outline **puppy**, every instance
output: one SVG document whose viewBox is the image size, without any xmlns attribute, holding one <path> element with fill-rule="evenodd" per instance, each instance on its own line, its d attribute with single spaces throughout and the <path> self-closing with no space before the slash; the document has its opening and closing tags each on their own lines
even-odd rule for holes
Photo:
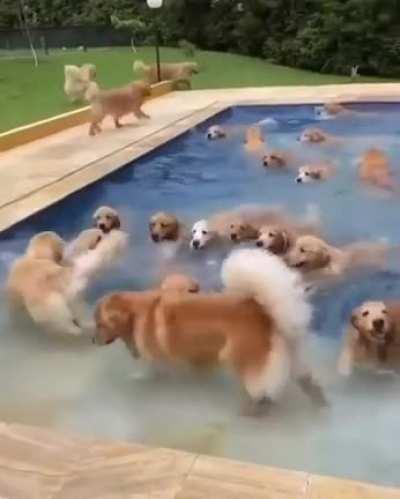
<svg viewBox="0 0 400 499">
<path fill-rule="evenodd" d="M 203 219 L 198 221 L 193 225 L 192 230 L 192 237 L 190 241 L 190 245 L 191 249 L 196 250 L 200 250 L 206 247 L 215 246 L 219 247 L 225 244 L 224 240 L 217 231 L 212 228 L 210 224 L 207 220 Z"/>
<path fill-rule="evenodd" d="M 322 108 L 317 108 L 316 111 L 317 115 L 323 118 L 346 117 L 357 113 L 347 108 L 343 104 L 336 102 L 331 102 L 323 104 Z"/>
<path fill-rule="evenodd" d="M 176 216 L 172 214 L 164 212 L 159 212 L 151 216 L 149 226 L 150 236 L 153 242 L 158 243 L 165 241 L 171 241 L 175 242 L 186 238 L 184 226 L 181 224 Z"/>
<path fill-rule="evenodd" d="M 246 129 L 245 139 L 245 143 L 244 141 L 246 151 L 250 153 L 254 153 L 259 154 L 263 153 L 265 149 L 265 143 L 260 126 L 253 126 Z"/>
<path fill-rule="evenodd" d="M 298 140 L 303 143 L 318 144 L 336 143 L 339 140 L 335 137 L 334 137 L 321 129 L 317 128 L 309 128 L 304 130 L 300 136 Z"/>
<path fill-rule="evenodd" d="M 303 273 L 312 277 L 322 278 L 325 277 L 339 277 L 348 272 L 361 268 L 379 268 L 384 266 L 385 260 L 389 250 L 388 246 L 382 243 L 358 243 L 347 246 L 343 248 L 337 248 L 330 245 L 321 239 L 312 235 L 306 235 L 298 237 L 292 248 L 287 254 L 286 259 L 289 266 L 298 269 Z"/>
<path fill-rule="evenodd" d="M 266 153 L 263 158 L 263 166 L 270 169 L 274 169 L 278 170 L 287 168 L 288 166 L 292 164 L 293 160 L 287 152 L 283 151 L 277 150 L 273 150 Z"/>
<path fill-rule="evenodd" d="M 84 100 L 86 92 L 89 88 L 90 82 L 94 82 L 96 75 L 96 67 L 92 64 L 86 64 L 81 67 L 70 65 L 64 66 L 64 77 L 65 75 L 64 91 L 67 97 L 73 102 Z"/>
<path fill-rule="evenodd" d="M 96 229 L 82 232 L 75 242 L 74 250 L 68 255 L 64 255 L 65 243 L 55 232 L 47 232 L 39 233 L 31 239 L 24 255 L 16 261 L 10 271 L 7 283 L 8 296 L 12 305 L 22 307 L 32 319 L 36 323 L 46 331 L 60 334 L 81 335 L 88 326 L 85 322 L 87 309 L 84 302 L 84 293 L 94 278 L 107 268 L 113 265 L 120 256 L 127 242 L 117 234 L 104 240 Z"/>
<path fill-rule="evenodd" d="M 97 209 L 93 215 L 95 227 L 102 231 L 104 234 L 108 234 L 110 232 L 115 229 L 120 229 L 121 225 L 120 217 L 117 211 L 110 207 L 106 206 L 102 206 Z"/>
<path fill-rule="evenodd" d="M 316 402 L 323 404 L 325 400 L 321 388 L 313 381 L 310 369 L 302 357 L 302 345 L 307 335 L 311 318 L 311 308 L 306 300 L 298 274 L 290 270 L 277 257 L 255 250 L 235 251 L 223 264 L 222 279 L 226 288 L 224 292 L 211 294 L 167 293 L 160 291 L 113 293 L 100 301 L 95 311 L 96 329 L 95 341 L 100 345 L 108 344 L 120 338 L 129 346 L 134 343 L 141 357 L 154 362 L 181 363 L 197 366 L 213 365 L 217 363 L 224 363 L 236 372 L 253 404 L 258 407 L 278 398 L 293 375 L 306 393 Z"/>
<path fill-rule="evenodd" d="M 122 126 L 119 120 L 124 115 L 132 113 L 139 119 L 144 118 L 149 119 L 148 115 L 141 110 L 142 106 L 146 97 L 151 95 L 151 88 L 146 82 L 135 82 L 131 84 L 117 89 L 105 90 L 94 89 L 92 92 L 88 92 L 88 98 L 91 105 L 91 122 L 89 130 L 89 135 L 93 136 L 101 132 L 101 123 L 106 115 L 111 115 L 114 121 L 115 127 L 119 128 Z"/>
<path fill-rule="evenodd" d="M 323 164 L 311 165 L 307 165 L 300 167 L 298 171 L 298 175 L 296 178 L 296 183 L 310 183 L 318 181 L 324 181 L 329 179 L 334 173 L 334 169 L 331 164 Z"/>
<path fill-rule="evenodd" d="M 184 83 L 190 90 L 191 86 L 191 77 L 199 72 L 199 65 L 195 62 L 182 62 L 180 63 L 162 63 L 160 66 L 160 75 L 161 81 L 165 81 L 170 80 L 177 84 Z M 157 65 L 147 65 L 142 61 L 135 61 L 133 67 L 134 71 L 142 73 L 146 81 L 150 84 L 158 83 Z"/>
<path fill-rule="evenodd" d="M 352 312 L 351 319 L 345 334 L 341 353 L 338 362 L 338 370 L 341 375 L 348 376 L 352 373 L 354 364 L 364 365 L 376 368 L 400 368 L 400 346 L 399 337 L 400 315 L 400 302 L 369 301 L 364 303 Z"/>
<path fill-rule="evenodd" d="M 211 126 L 207 129 L 206 136 L 208 140 L 214 140 L 225 139 L 227 136 L 226 130 L 221 126 L 219 125 L 214 125 L 212 126 Z"/>
<path fill-rule="evenodd" d="M 387 189 L 394 189 L 394 182 L 390 172 L 389 164 L 389 160 L 387 156 L 384 152 L 377 149 L 370 149 L 360 158 L 358 172 L 360 180 L 370 185 Z"/>
</svg>

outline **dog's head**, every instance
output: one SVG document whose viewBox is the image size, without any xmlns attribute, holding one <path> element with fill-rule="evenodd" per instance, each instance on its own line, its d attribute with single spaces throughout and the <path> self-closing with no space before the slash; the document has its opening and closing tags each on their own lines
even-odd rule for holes
<svg viewBox="0 0 400 499">
<path fill-rule="evenodd" d="M 96 70 L 96 66 L 93 64 L 84 64 L 80 69 L 82 77 L 87 81 L 94 81 L 96 78 L 96 74 L 97 74 Z"/>
<path fill-rule="evenodd" d="M 289 236 L 287 231 L 281 227 L 277 226 L 265 226 L 260 229 L 257 241 L 256 242 L 256 246 L 267 250 L 277 255 L 283 255 L 287 253 L 289 249 L 290 245 L 290 241 Z"/>
<path fill-rule="evenodd" d="M 139 80 L 132 83 L 132 89 L 136 94 L 137 92 L 143 97 L 147 97 L 151 96 L 151 86 L 148 82 L 141 80 Z"/>
<path fill-rule="evenodd" d="M 208 244 L 215 236 L 215 232 L 210 230 L 208 222 L 205 220 L 200 220 L 193 225 L 192 230 L 192 238 L 190 243 L 190 247 L 196 250 L 205 248 Z"/>
<path fill-rule="evenodd" d="M 307 165 L 299 168 L 298 172 L 298 176 L 296 178 L 296 182 L 299 183 L 309 183 L 315 181 L 321 180 L 322 176 L 322 172 L 321 168 L 314 166 Z"/>
<path fill-rule="evenodd" d="M 151 217 L 149 225 L 149 228 L 151 239 L 156 243 L 164 241 L 176 241 L 179 237 L 179 233 L 180 225 L 177 217 L 171 214 L 163 212 L 158 212 Z"/>
<path fill-rule="evenodd" d="M 283 168 L 287 166 L 287 161 L 285 155 L 280 151 L 272 151 L 263 156 L 263 165 L 268 168 L 272 168 L 277 169 Z"/>
<path fill-rule="evenodd" d="M 49 260 L 58 263 L 62 262 L 65 245 L 65 241 L 54 232 L 47 231 L 35 235 L 29 242 L 26 252 L 26 256 L 30 258 Z"/>
<path fill-rule="evenodd" d="M 239 217 L 238 218 L 232 219 L 229 225 L 229 234 L 230 240 L 236 243 L 248 240 L 256 239 L 258 235 L 258 232 L 251 224 L 247 223 Z"/>
<path fill-rule="evenodd" d="M 249 144 L 265 142 L 264 141 L 262 133 L 261 128 L 257 126 L 251 126 L 253 127 L 249 127 L 246 131 L 245 140 L 245 144 Z"/>
<path fill-rule="evenodd" d="M 393 325 L 385 303 L 378 301 L 369 301 L 364 303 L 352 312 L 351 321 L 352 326 L 356 329 L 363 338 L 373 343 L 380 344 L 386 344 L 392 331 Z"/>
<path fill-rule="evenodd" d="M 124 293 L 113 293 L 100 300 L 95 309 L 95 318 L 96 330 L 94 342 L 99 345 L 107 345 L 113 342 L 120 337 L 125 337 L 134 333 L 134 311 Z"/>
<path fill-rule="evenodd" d="M 303 131 L 299 138 L 300 143 L 301 142 L 312 143 L 321 143 L 325 141 L 326 141 L 326 134 L 321 130 L 317 128 L 312 128 L 314 129 L 307 129 Z"/>
<path fill-rule="evenodd" d="M 121 226 L 120 218 L 118 213 L 115 209 L 106 206 L 102 206 L 96 210 L 93 216 L 94 222 L 96 227 L 106 234 L 110 232 L 111 230 L 115 229 L 119 229 Z"/>
<path fill-rule="evenodd" d="M 188 71 L 192 74 L 198 74 L 199 72 L 199 67 L 198 63 L 194 62 L 189 62 L 185 64 Z"/>
<path fill-rule="evenodd" d="M 165 278 L 162 282 L 160 287 L 162 291 L 167 291 L 187 293 L 198 293 L 200 290 L 200 286 L 198 282 L 190 277 L 183 274 L 171 274 Z"/>
<path fill-rule="evenodd" d="M 329 247 L 324 241 L 316 237 L 307 235 L 299 237 L 295 242 L 292 249 L 289 252 L 286 259 L 289 266 L 300 269 L 304 271 L 309 271 L 322 269 L 328 266 L 331 259 Z"/>
<path fill-rule="evenodd" d="M 206 136 L 208 140 L 214 140 L 226 138 L 226 133 L 224 129 L 220 126 L 218 125 L 214 125 L 209 127 L 206 133 Z"/>
</svg>

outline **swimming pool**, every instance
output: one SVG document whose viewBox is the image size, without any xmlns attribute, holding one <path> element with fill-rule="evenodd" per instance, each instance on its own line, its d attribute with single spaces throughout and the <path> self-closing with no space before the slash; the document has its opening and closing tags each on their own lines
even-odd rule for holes
<svg viewBox="0 0 400 499">
<path fill-rule="evenodd" d="M 143 364 L 132 360 L 123 345 L 116 344 L 104 349 L 95 348 L 87 341 L 63 341 L 45 337 L 22 320 L 17 324 L 9 319 L 3 301 L 0 320 L 2 333 L 1 364 L 3 391 L 0 400 L 0 419 L 75 430 L 83 433 L 212 453 L 254 462 L 398 485 L 399 456 L 393 437 L 396 433 L 399 404 L 399 381 L 397 377 L 378 377 L 362 373 L 345 382 L 335 374 L 335 364 L 344 323 L 353 307 L 366 298 L 399 297 L 400 263 L 393 261 L 386 271 L 367 274 L 314 298 L 316 311 L 312 344 L 317 373 L 327 391 L 331 404 L 329 411 L 317 414 L 296 389 L 292 389 L 265 420 L 251 420 L 238 416 L 239 395 L 229 376 L 219 372 L 200 379 L 189 373 L 171 374 L 169 378 L 154 379 Z M 310 205 L 317 206 L 330 241 L 337 244 L 360 240 L 385 238 L 392 243 L 399 243 L 400 237 L 396 230 L 398 199 L 389 194 L 363 188 L 357 182 L 355 160 L 368 146 L 377 145 L 387 151 L 395 168 L 400 134 L 399 105 L 371 104 L 353 107 L 367 113 L 363 116 L 319 121 L 312 105 L 233 108 L 140 159 L 104 179 L 25 221 L 1 235 L 1 275 L 3 282 L 10 262 L 23 251 L 28 239 L 37 231 L 53 229 L 68 239 L 91 224 L 91 214 L 100 204 L 112 205 L 123 214 L 125 228 L 132 233 L 132 250 L 125 266 L 106 276 L 91 291 L 91 302 L 110 289 L 143 289 L 156 282 L 158 275 L 156 260 L 159 250 L 148 240 L 147 225 L 149 216 L 160 209 L 174 212 L 189 223 L 217 211 L 244 203 L 262 203 L 285 206 L 292 214 L 303 214 Z M 323 159 L 332 159 L 339 173 L 327 183 L 299 186 L 294 181 L 295 173 L 265 172 L 258 160 L 244 153 L 241 135 L 221 142 L 207 142 L 203 135 L 209 123 L 248 125 L 268 119 L 262 128 L 270 144 L 310 158 L 321 157 L 321 148 L 299 144 L 296 139 L 305 126 L 318 126 L 345 139 L 340 146 L 323 149 Z M 204 262 L 189 258 L 187 264 L 206 289 L 218 285 L 218 272 L 214 266 L 204 267 Z"/>
</svg>

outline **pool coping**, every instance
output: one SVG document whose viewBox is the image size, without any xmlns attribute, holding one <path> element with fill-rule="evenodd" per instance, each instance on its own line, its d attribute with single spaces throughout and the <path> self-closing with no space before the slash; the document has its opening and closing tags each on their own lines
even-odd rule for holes
<svg viewBox="0 0 400 499">
<path fill-rule="evenodd" d="M 85 438 L 66 432 L 62 433 L 42 428 L 16 424 L 0 423 L 0 444 L 3 451 L 0 456 L 0 498 L 5 499 L 74 499 L 110 497 L 117 499 L 139 498 L 148 499 L 230 499 L 234 498 L 247 499 L 400 499 L 400 490 L 344 479 L 316 475 L 311 473 L 281 469 L 171 449 L 145 446 L 133 443 Z"/>
<path fill-rule="evenodd" d="M 16 198 L 0 207 L 0 231 L 7 229 L 20 221 L 100 179 L 186 132 L 195 126 L 225 110 L 237 105 L 282 105 L 322 103 L 333 100 L 344 102 L 400 102 L 400 85 L 396 85 L 394 94 L 385 93 L 383 89 L 389 86 L 393 89 L 394 84 L 379 84 L 375 90 L 365 94 L 354 93 L 357 86 L 347 85 L 316 87 L 306 87 L 297 93 L 293 92 L 288 98 L 288 88 L 269 89 L 268 96 L 254 97 L 255 93 L 244 88 L 242 98 L 236 90 L 210 92 L 206 104 L 190 112 L 186 112 L 179 118 L 137 140 L 133 140 L 97 160 L 83 164 L 78 168 L 36 189 Z M 197 499 L 205 497 L 213 497 L 213 491 L 218 490 L 218 499 L 227 498 L 241 490 L 241 499 L 248 497 L 254 499 L 271 497 L 275 499 L 292 498 L 322 499 L 353 498 L 383 499 L 387 497 L 400 498 L 400 489 L 388 488 L 331 477 L 318 477 L 308 473 L 288 471 L 259 466 L 248 463 L 240 463 L 171 450 L 124 444 L 133 450 L 139 448 L 147 455 L 154 453 L 171 453 L 173 461 L 181 456 L 190 456 L 190 467 L 180 476 L 180 480 L 166 496 L 163 488 L 151 494 L 142 497 L 156 498 L 165 497 L 183 499 Z M 247 477 L 242 484 L 234 473 L 227 478 L 222 475 L 215 476 L 215 469 L 227 470 L 230 464 L 246 471 Z M 23 432 L 49 432 L 62 442 L 66 439 L 64 434 L 25 426 Z M 196 463 L 205 461 L 208 467 L 208 474 L 200 476 L 190 470 L 196 470 Z M 301 476 L 301 483 L 298 491 L 288 490 L 286 486 L 293 478 Z M 9 463 L 1 465 L 0 455 L 0 497 L 2 493 L 2 471 L 6 470 L 10 472 L 14 468 Z M 260 474 L 266 477 L 266 488 L 261 488 L 253 483 Z M 31 453 L 29 466 L 35 467 L 36 451 Z M 41 445 L 45 445 L 46 439 L 41 437 L 34 445 L 39 450 Z M 114 453 L 111 449 L 119 444 L 108 443 L 108 453 Z M 270 482 L 276 485 L 276 494 L 272 495 Z M 0 429 L 17 426 L 0 423 Z M 33 473 L 25 469 L 17 468 L 18 473 Z M 154 474 L 153 479 L 156 484 L 161 482 Z M 78 438 L 86 442 L 82 436 Z M 7 456 L 2 457 L 7 462 Z M 180 93 L 184 98 L 185 92 Z M 191 95 L 200 93 L 195 91 Z M 284 90 L 285 96 L 280 93 Z"/>
</svg>

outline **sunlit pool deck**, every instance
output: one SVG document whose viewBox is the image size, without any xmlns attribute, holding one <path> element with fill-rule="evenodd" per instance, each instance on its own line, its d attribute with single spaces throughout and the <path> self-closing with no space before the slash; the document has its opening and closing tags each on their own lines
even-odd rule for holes
<svg viewBox="0 0 400 499">
<path fill-rule="evenodd" d="M 180 499 L 269 498 L 345 499 L 356 498 L 380 499 L 400 497 L 400 490 L 382 488 L 339 479 L 314 476 L 303 472 L 294 472 L 235 462 L 172 450 L 146 447 L 129 443 L 87 440 L 82 437 L 71 436 L 44 429 L 4 423 L 0 425 L 0 499 L 25 499 L 176 498 Z M 105 122 L 104 133 L 95 138 L 87 136 L 87 125 L 78 126 L 0 154 L 0 230 L 4 229 L 118 168 L 187 130 L 223 109 L 237 104 L 272 104 L 317 103 L 332 100 L 347 102 L 379 101 L 400 102 L 400 84 L 354 84 L 349 85 L 314 87 L 294 87 L 218 90 L 171 93 L 150 102 L 145 106 L 153 120 L 114 130 L 109 121 Z"/>
</svg>

